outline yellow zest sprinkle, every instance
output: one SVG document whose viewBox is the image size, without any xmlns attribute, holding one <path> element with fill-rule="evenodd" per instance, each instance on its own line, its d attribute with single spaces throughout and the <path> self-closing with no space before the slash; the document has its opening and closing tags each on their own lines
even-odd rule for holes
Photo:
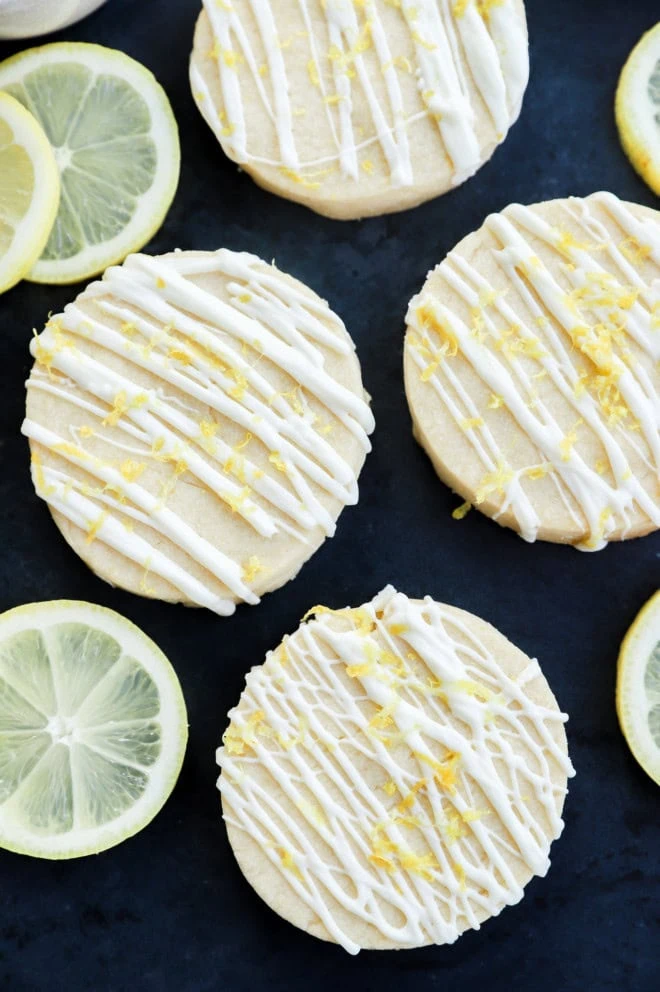
<svg viewBox="0 0 660 992">
<path fill-rule="evenodd" d="M 391 797 L 395 794 L 397 790 L 397 786 L 393 780 L 390 780 L 382 786 L 383 790 L 387 795 Z"/>
<path fill-rule="evenodd" d="M 264 721 L 264 714 L 262 710 L 256 710 L 249 716 L 244 725 L 240 726 L 232 721 L 223 735 L 223 744 L 230 755 L 243 755 L 246 749 L 253 749 L 257 742 L 257 735 L 272 736 L 272 731 Z"/>
<path fill-rule="evenodd" d="M 199 426 L 201 436 L 208 440 L 214 438 L 219 428 L 219 424 L 214 421 L 201 420 Z"/>
<path fill-rule="evenodd" d="M 189 354 L 181 349 L 173 347 L 168 349 L 167 356 L 172 359 L 179 362 L 181 364 L 188 365 L 192 364 L 192 359 Z"/>
<path fill-rule="evenodd" d="M 278 451 L 272 451 L 269 455 L 269 462 L 274 465 L 277 470 L 283 473 L 287 473 L 287 468 L 286 464 Z"/>
<path fill-rule="evenodd" d="M 44 474 L 43 467 L 40 455 L 34 450 L 31 455 L 31 465 L 33 469 L 33 474 L 35 482 L 35 486 L 38 495 L 44 498 L 50 495 L 55 491 L 55 487 L 47 485 Z"/>
<path fill-rule="evenodd" d="M 162 277 L 158 277 L 156 280 L 156 284 L 157 288 L 162 289 L 166 288 L 166 283 L 164 279 Z"/>
<path fill-rule="evenodd" d="M 418 855 L 412 852 L 405 852 L 400 855 L 400 864 L 403 869 L 419 875 L 428 880 L 432 878 L 430 870 L 438 867 L 438 863 L 432 854 Z"/>
<path fill-rule="evenodd" d="M 105 521 L 108 515 L 108 511 L 103 511 L 96 520 L 87 527 L 86 543 L 90 544 L 95 540 Z"/>
<path fill-rule="evenodd" d="M 472 508 L 472 504 L 469 502 L 465 502 L 456 508 L 452 512 L 452 518 L 456 520 L 463 520 Z"/>
<path fill-rule="evenodd" d="M 443 832 L 449 843 L 453 843 L 467 834 L 464 822 L 462 818 L 459 814 L 452 812 L 448 817 L 443 827 Z"/>
<path fill-rule="evenodd" d="M 119 466 L 119 470 L 122 476 L 127 482 L 132 483 L 136 481 L 143 473 L 146 469 L 146 464 L 141 462 L 137 462 L 128 458 Z"/>
<path fill-rule="evenodd" d="M 316 87 L 320 87 L 320 79 L 316 63 L 314 59 L 310 59 L 307 64 L 307 71 L 312 85 Z"/>
<path fill-rule="evenodd" d="M 394 721 L 392 715 L 397 705 L 396 700 L 384 706 L 378 707 L 377 713 L 370 719 L 368 726 L 371 729 L 384 729 L 389 726 L 393 725 Z"/>
<path fill-rule="evenodd" d="M 412 32 L 412 37 L 416 44 L 418 44 L 430 51 L 436 50 L 437 46 L 435 43 L 427 41 L 416 30 Z"/>
<path fill-rule="evenodd" d="M 236 66 L 244 61 L 242 55 L 231 49 L 221 49 L 220 53 L 225 64 L 229 68 L 235 68 Z"/>
<path fill-rule="evenodd" d="M 366 159 L 361 162 L 361 167 L 364 172 L 371 175 L 374 171 L 374 164 L 370 159 Z"/>
<path fill-rule="evenodd" d="M 404 812 L 414 805 L 417 793 L 428 786 L 428 780 L 424 778 L 417 781 L 411 788 L 407 795 L 398 803 L 396 807 L 400 812 Z"/>
<path fill-rule="evenodd" d="M 526 477 L 534 481 L 542 479 L 548 474 L 552 466 L 548 463 L 528 468 L 525 472 Z"/>
<path fill-rule="evenodd" d="M 370 674 L 372 667 L 371 661 L 361 664 L 351 665 L 346 667 L 346 673 L 351 678 L 358 678 Z"/>
<path fill-rule="evenodd" d="M 504 400 L 502 396 L 498 394 L 491 393 L 488 403 L 488 409 L 497 409 L 501 408 L 504 404 Z"/>
<path fill-rule="evenodd" d="M 635 237 L 631 236 L 620 243 L 619 249 L 624 256 L 635 265 L 643 263 L 652 253 L 652 248 L 648 245 L 641 244 Z"/>
<path fill-rule="evenodd" d="M 222 497 L 234 513 L 238 512 L 249 497 L 251 491 L 249 487 L 245 485 L 237 495 L 229 494 L 223 494 Z"/>
<path fill-rule="evenodd" d="M 95 431 L 90 425 L 84 425 L 79 428 L 79 434 L 81 438 L 88 438 L 94 435 Z"/>
<path fill-rule="evenodd" d="M 417 308 L 416 316 L 425 330 L 432 330 L 440 339 L 442 343 L 440 353 L 452 357 L 458 353 L 458 341 L 454 333 L 444 324 L 439 320 L 430 304 L 425 304 Z M 428 338 L 423 338 L 418 343 L 418 350 L 422 351 L 424 347 L 431 358 L 435 357 L 429 350 Z"/>
<path fill-rule="evenodd" d="M 513 471 L 504 464 L 500 462 L 495 470 L 485 475 L 476 491 L 475 498 L 475 503 L 478 505 L 482 504 L 488 496 L 492 494 L 505 492 L 507 485 L 511 482 L 514 477 Z"/>
<path fill-rule="evenodd" d="M 133 409 L 137 409 L 145 405 L 148 401 L 147 395 L 143 393 L 137 395 L 129 402 L 127 398 L 126 392 L 122 390 L 114 398 L 111 412 L 106 416 L 102 422 L 103 426 L 115 426 L 125 413 Z"/>
<path fill-rule="evenodd" d="M 409 628 L 407 624 L 398 623 L 388 625 L 388 632 L 394 636 L 398 636 L 403 634 L 407 632 Z"/>
<path fill-rule="evenodd" d="M 464 418 L 460 423 L 461 429 L 467 432 L 473 429 L 480 427 L 484 425 L 484 421 L 482 417 Z"/>
<path fill-rule="evenodd" d="M 282 166 L 279 171 L 287 178 L 298 184 L 310 189 L 317 189 L 320 187 L 321 183 L 317 181 L 310 181 L 294 170 L 288 167 Z"/>
<path fill-rule="evenodd" d="M 465 892 L 466 888 L 466 875 L 465 868 L 458 862 L 453 862 L 453 868 L 459 881 L 460 890 Z"/>
<path fill-rule="evenodd" d="M 435 781 L 444 789 L 451 794 L 456 792 L 457 767 L 461 759 L 459 752 L 450 751 L 443 760 L 442 762 L 438 761 L 430 755 L 420 752 L 414 751 L 413 756 L 423 763 L 428 765 L 433 769 Z"/>
<path fill-rule="evenodd" d="M 253 554 L 243 566 L 243 581 L 248 584 L 253 581 L 257 574 L 264 570 L 259 558 Z"/>
<path fill-rule="evenodd" d="M 156 592 L 154 588 L 148 584 L 148 580 L 151 564 L 151 556 L 148 556 L 144 565 L 144 570 L 139 583 L 139 591 L 146 596 L 155 596 Z"/>
<path fill-rule="evenodd" d="M 250 432 L 246 432 L 242 440 L 233 447 L 233 449 L 236 453 L 242 450 L 252 441 L 253 436 Z"/>
<path fill-rule="evenodd" d="M 569 461 L 571 457 L 572 450 L 578 439 L 577 428 L 584 422 L 580 419 L 572 430 L 560 441 L 559 446 L 562 460 Z"/>
<path fill-rule="evenodd" d="M 293 737 L 289 737 L 280 732 L 276 736 L 277 741 L 284 750 L 289 751 L 296 746 L 304 741 L 308 733 L 308 722 L 306 718 L 301 716 L 298 721 L 298 734 Z"/>
<path fill-rule="evenodd" d="M 394 862 L 388 858 L 378 854 L 370 854 L 368 857 L 369 861 L 378 867 L 382 868 L 391 873 L 395 871 L 396 869 Z"/>
<path fill-rule="evenodd" d="M 47 369 L 49 376 L 52 376 L 52 363 L 55 356 L 55 352 L 42 346 L 41 340 L 35 329 L 33 330 L 34 340 L 33 349 L 35 360 L 38 364 L 43 366 Z"/>
</svg>

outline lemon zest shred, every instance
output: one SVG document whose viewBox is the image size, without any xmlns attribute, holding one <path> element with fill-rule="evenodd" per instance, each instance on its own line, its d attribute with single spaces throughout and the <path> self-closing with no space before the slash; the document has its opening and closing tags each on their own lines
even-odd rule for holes
<svg viewBox="0 0 660 992">
<path fill-rule="evenodd" d="M 85 540 L 85 544 L 90 544 L 95 540 L 103 526 L 104 523 L 108 516 L 108 510 L 103 510 L 96 520 L 90 523 L 87 528 L 87 532 Z"/>
<path fill-rule="evenodd" d="M 462 504 L 454 509 L 451 515 L 454 520 L 461 520 L 465 518 L 472 508 L 472 504 L 467 501 Z"/>
</svg>

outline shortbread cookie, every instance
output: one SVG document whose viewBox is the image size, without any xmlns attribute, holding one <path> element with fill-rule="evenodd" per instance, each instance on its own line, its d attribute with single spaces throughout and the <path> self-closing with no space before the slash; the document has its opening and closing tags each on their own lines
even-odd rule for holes
<svg viewBox="0 0 660 992">
<path fill-rule="evenodd" d="M 190 72 L 193 97 L 228 156 L 243 167 L 259 185 L 329 217 L 351 219 L 406 209 L 438 195 L 467 180 L 487 161 L 518 117 L 529 71 L 526 21 L 523 0 L 420 0 L 413 4 L 375 0 L 234 0 L 230 3 L 204 0 L 195 35 Z"/>
<path fill-rule="evenodd" d="M 98 575 L 111 583 L 143 595 L 200 606 L 229 615 L 239 602 L 257 603 L 261 595 L 286 583 L 334 529 L 343 506 L 358 502 L 357 477 L 368 449 L 373 422 L 352 341 L 340 319 L 311 290 L 251 255 L 222 250 L 217 252 L 184 252 L 155 257 L 136 254 L 92 284 L 31 342 L 35 365 L 28 383 L 27 416 L 22 429 L 31 442 L 33 483 L 69 544 Z"/>
<path fill-rule="evenodd" d="M 562 831 L 561 815 L 571 769 L 561 713 L 539 667 L 487 623 L 463 611 L 427 599 L 413 601 L 389 587 L 364 607 L 334 611 L 321 607 L 246 677 L 246 686 L 218 752 L 222 801 L 229 839 L 243 873 L 260 896 L 281 916 L 317 937 L 339 943 L 352 954 L 363 948 L 384 949 L 448 943 L 520 899 L 531 876 L 547 874 L 550 844 Z"/>
<path fill-rule="evenodd" d="M 576 545 L 583 550 L 599 550 L 609 541 L 641 536 L 660 525 L 660 214 L 601 192 L 582 199 L 557 200 L 532 206 L 510 205 L 501 214 L 488 217 L 481 229 L 465 238 L 429 276 L 421 292 L 410 302 L 405 349 L 405 384 L 416 436 L 429 455 L 440 477 L 467 501 L 532 542 L 537 538 Z"/>
</svg>

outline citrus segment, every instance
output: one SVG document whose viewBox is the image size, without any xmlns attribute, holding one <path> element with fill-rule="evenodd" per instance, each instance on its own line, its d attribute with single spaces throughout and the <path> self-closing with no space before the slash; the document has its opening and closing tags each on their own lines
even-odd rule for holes
<svg viewBox="0 0 660 992">
<path fill-rule="evenodd" d="M 174 196 L 179 176 L 180 152 L 177 126 L 167 96 L 152 74 L 146 68 L 121 52 L 85 43 L 57 43 L 26 51 L 0 64 L 0 85 L 31 111 L 40 122 L 54 150 L 61 178 L 62 198 L 58 215 L 43 253 L 29 275 L 33 281 L 63 283 L 89 278 L 141 248 L 161 225 Z"/>
<path fill-rule="evenodd" d="M 187 736 L 185 706 L 177 678 L 165 656 L 141 631 L 113 611 L 83 603 L 62 601 L 19 607 L 0 616 L 0 846 L 22 853 L 49 858 L 69 858 L 103 850 L 136 833 L 157 814 L 173 787 L 181 767 Z"/>
<path fill-rule="evenodd" d="M 46 136 L 36 120 L 20 103 L 7 93 L 0 92 L 0 293 L 9 289 L 27 274 L 44 249 L 56 216 L 60 194 L 60 182 L 55 158 Z"/>
</svg>

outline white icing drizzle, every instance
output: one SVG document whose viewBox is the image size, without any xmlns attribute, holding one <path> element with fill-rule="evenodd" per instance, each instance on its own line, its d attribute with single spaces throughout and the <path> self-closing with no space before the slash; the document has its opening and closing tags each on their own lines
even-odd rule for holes
<svg viewBox="0 0 660 992">
<path fill-rule="evenodd" d="M 478 317 L 478 331 L 441 302 L 437 290 L 414 296 L 409 308 L 406 352 L 469 441 L 493 488 L 504 497 L 498 516 L 510 509 L 526 541 L 535 541 L 541 523 L 530 496 L 535 478 L 549 471 L 576 525 L 585 527 L 586 536 L 577 546 L 582 550 L 601 550 L 617 527 L 628 533 L 632 508 L 640 509 L 656 527 L 660 527 L 660 490 L 653 496 L 632 470 L 627 453 L 633 450 L 660 483 L 660 389 L 657 377 L 630 353 L 629 340 L 656 365 L 660 356 L 660 275 L 647 284 L 634 263 L 636 256 L 651 260 L 660 267 L 660 225 L 636 218 L 625 204 L 609 193 L 597 193 L 586 200 L 570 199 L 569 210 L 588 240 L 582 241 L 550 225 L 534 210 L 514 203 L 504 214 L 489 216 L 484 226 L 502 246 L 491 254 L 531 313 L 534 322 L 524 323 L 507 301 L 507 295 L 494 292 L 491 283 L 457 253 L 451 253 L 435 271 Z M 499 446 L 484 414 L 467 393 L 447 351 L 453 349 L 462 356 L 511 415 L 538 452 L 538 464 L 514 469 L 508 463 L 508 453 Z M 612 480 L 581 456 L 575 444 L 535 392 L 535 376 L 545 376 L 575 411 L 578 426 L 593 432 L 603 446 Z M 527 238 L 530 234 L 562 255 L 561 270 L 573 288 L 567 292 L 553 272 L 535 254 Z M 621 242 L 617 245 L 591 207 L 603 208 L 622 229 Z M 587 356 L 594 376 L 592 389 L 576 367 L 573 355 Z M 512 331 L 519 347 L 507 355 L 503 326 Z M 615 266 L 616 275 L 602 266 L 605 257 Z M 635 423 L 636 434 L 626 428 Z"/>
<path fill-rule="evenodd" d="M 308 51 L 310 74 L 323 99 L 326 120 L 336 149 L 334 154 L 304 159 L 298 151 L 289 74 L 301 61 L 300 47 L 286 51 L 291 39 L 278 38 L 277 5 L 270 0 L 202 0 L 215 40 L 210 55 L 217 65 L 224 109 L 220 117 L 202 73 L 191 62 L 191 86 L 204 116 L 229 155 L 239 163 L 257 163 L 289 170 L 296 176 L 302 170 L 338 164 L 343 176 L 360 181 L 358 152 L 376 143 L 384 154 L 392 186 L 411 186 L 415 179 L 408 133 L 410 125 L 428 115 L 434 120 L 453 171 L 454 186 L 473 175 L 483 160 L 468 82 L 469 72 L 490 116 L 500 142 L 519 113 L 529 69 L 525 24 L 514 0 L 477 5 L 476 0 L 423 0 L 384 10 L 381 0 L 297 0 Z M 246 72 L 276 133 L 280 159 L 267 159 L 250 151 L 250 126 L 244 105 Z M 353 115 L 356 90 L 364 95 L 375 136 L 360 141 Z M 388 22 L 395 15 L 408 36 L 415 63 L 393 51 Z M 414 72 L 422 109 L 406 110 L 400 72 Z M 260 67 L 249 32 L 251 23 L 255 23 L 259 41 L 268 61 Z M 386 101 L 381 102 L 373 84 L 375 71 L 385 80 Z"/>
<path fill-rule="evenodd" d="M 66 474 L 33 459 L 32 476 L 38 493 L 63 517 L 155 575 L 165 579 L 186 598 L 224 615 L 234 612 L 235 601 L 260 602 L 243 577 L 243 565 L 227 556 L 166 505 L 167 493 L 154 495 L 140 477 L 155 460 L 172 464 L 172 486 L 180 475 L 189 474 L 231 508 L 251 529 L 267 540 L 283 531 L 304 545 L 318 529 L 332 537 L 336 520 L 313 490 L 317 488 L 345 505 L 357 502 L 357 475 L 324 435 L 307 399 L 312 397 L 328 411 L 328 425 L 339 420 L 366 453 L 374 423 L 367 403 L 324 370 L 324 349 L 345 356 L 353 347 L 343 325 L 326 304 L 292 285 L 253 256 L 221 250 L 214 253 L 180 254 L 160 259 L 135 254 L 88 288 L 81 298 L 94 305 L 90 313 L 77 300 L 51 321 L 30 348 L 37 361 L 28 385 L 91 415 L 88 433 L 70 427 L 68 437 L 59 435 L 51 426 L 26 418 L 22 430 L 30 440 L 65 460 L 73 470 Z M 148 540 L 127 529 L 124 517 L 146 525 L 200 565 L 232 595 L 218 596 Z M 225 302 L 190 279 L 216 272 L 228 280 L 231 303 Z M 94 438 L 142 459 L 122 470 L 122 463 L 97 457 Z M 264 358 L 290 376 L 296 388 L 282 395 L 259 366 Z M 274 467 L 268 473 L 252 461 L 249 448 L 263 444 Z M 244 443 L 233 445 L 222 436 L 224 420 L 246 431 Z M 163 385 L 145 389 L 130 368 L 154 375 Z M 106 353 L 124 360 L 121 372 L 102 358 Z M 188 400 L 212 412 L 202 421 Z M 94 481 L 82 484 L 75 468 Z M 129 446 L 117 439 L 117 433 L 132 439 Z M 176 389 L 179 397 L 167 395 L 168 386 Z"/>
<path fill-rule="evenodd" d="M 550 842 L 562 833 L 561 809 L 566 790 L 564 777 L 575 774 L 555 729 L 566 717 L 557 710 L 532 701 L 524 688 L 542 673 L 533 659 L 516 679 L 508 676 L 468 623 L 428 597 L 418 603 L 388 587 L 369 604 L 356 610 L 339 611 L 341 626 L 318 608 L 316 619 L 302 626 L 246 678 L 246 686 L 217 755 L 222 772 L 218 783 L 231 827 L 248 834 L 336 942 L 353 954 L 361 949 L 333 910 L 337 905 L 398 947 L 453 942 L 463 930 L 519 901 L 525 893 L 517 877 L 548 872 Z M 268 789 L 264 769 L 279 789 Z"/>
</svg>

